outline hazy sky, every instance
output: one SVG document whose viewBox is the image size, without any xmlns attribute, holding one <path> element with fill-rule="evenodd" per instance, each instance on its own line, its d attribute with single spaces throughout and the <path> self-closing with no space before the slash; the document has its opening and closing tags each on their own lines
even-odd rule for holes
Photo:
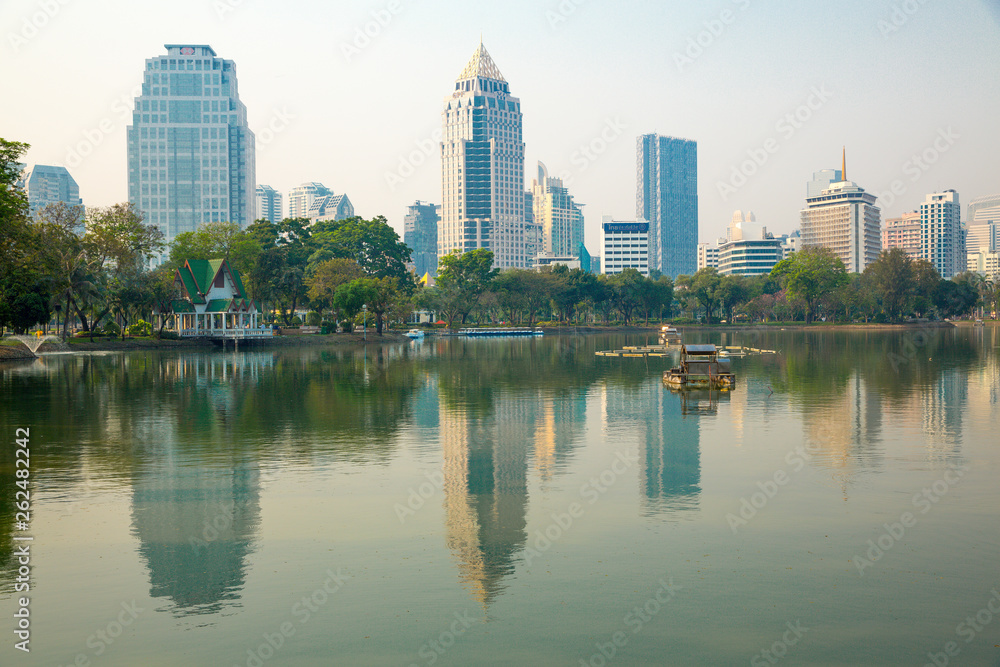
<svg viewBox="0 0 1000 667">
<path fill-rule="evenodd" d="M 897 192 L 879 202 L 886 218 L 915 208 L 928 192 L 955 188 L 963 201 L 1000 191 L 997 160 L 1000 155 L 1000 0 L 843 0 L 828 3 L 725 0 L 696 3 L 667 0 L 508 0 L 504 2 L 384 0 L 373 2 L 229 0 L 6 0 L 1 4 L 3 99 L 0 103 L 0 137 L 32 144 L 27 163 L 66 165 L 79 183 L 85 205 L 106 205 L 127 199 L 125 130 L 146 58 L 162 54 L 166 43 L 210 44 L 221 57 L 236 61 L 240 93 L 257 139 L 257 181 L 286 192 L 304 181 L 318 181 L 351 198 L 359 216 L 385 215 L 399 231 L 406 206 L 417 199 L 441 202 L 439 135 L 443 101 L 482 38 L 523 107 L 527 186 L 540 159 L 553 175 L 568 174 L 571 193 L 586 206 L 587 246 L 597 252 L 601 214 L 635 219 L 635 137 L 653 131 L 699 142 L 700 237 L 707 241 L 723 233 L 735 209 L 752 210 L 770 230 L 781 234 L 796 229 L 811 172 L 840 166 L 841 147 L 847 145 L 849 178 L 873 193 Z"/>
</svg>

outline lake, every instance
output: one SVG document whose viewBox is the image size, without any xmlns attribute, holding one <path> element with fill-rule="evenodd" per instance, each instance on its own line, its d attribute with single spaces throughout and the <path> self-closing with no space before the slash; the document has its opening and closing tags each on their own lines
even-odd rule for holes
<svg viewBox="0 0 1000 667">
<path fill-rule="evenodd" d="M 653 336 L 616 334 L 482 340 L 439 338 L 394 345 L 44 355 L 39 361 L 0 364 L 0 509 L 0 665 L 549 665 L 1000 664 L 1000 363 L 1000 328 L 898 331 L 754 331 L 687 334 L 686 341 L 743 344 L 778 352 L 732 360 L 738 383 L 732 392 L 674 392 L 661 382 L 673 359 L 596 358 L 594 352 L 654 341 Z M 29 430 L 30 524 L 17 528 L 17 504 L 17 429 Z M 15 648 L 22 596 L 28 596 L 29 654 Z M 30 554 L 29 592 L 15 592 L 24 546 Z"/>
</svg>

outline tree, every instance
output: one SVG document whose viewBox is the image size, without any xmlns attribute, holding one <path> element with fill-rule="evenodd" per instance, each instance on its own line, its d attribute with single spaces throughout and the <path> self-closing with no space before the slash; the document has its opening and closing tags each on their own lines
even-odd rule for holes
<svg viewBox="0 0 1000 667">
<path fill-rule="evenodd" d="M 334 306 L 345 313 L 348 318 L 353 319 L 362 309 L 364 305 L 376 299 L 378 296 L 371 280 L 367 278 L 360 278 L 340 286 L 335 293 L 333 301 Z"/>
<path fill-rule="evenodd" d="M 28 203 L 26 193 L 15 185 L 23 172 L 19 159 L 30 148 L 28 144 L 0 139 L 0 277 L 12 270 L 14 266 L 23 262 L 26 254 L 25 243 L 28 233 Z"/>
<path fill-rule="evenodd" d="M 629 325 L 632 319 L 632 313 L 642 304 L 642 290 L 645 279 L 635 268 L 629 268 L 610 277 L 609 284 L 611 291 L 611 299 L 615 307 L 622 316 L 625 326 Z"/>
<path fill-rule="evenodd" d="M 721 300 L 720 288 L 723 280 L 714 267 L 705 267 L 700 269 L 692 276 L 679 276 L 677 284 L 685 287 L 690 297 L 694 299 L 704 308 L 706 315 L 706 323 L 711 325 L 713 312 L 719 307 Z"/>
<path fill-rule="evenodd" d="M 864 273 L 871 281 L 873 287 L 882 305 L 882 309 L 889 321 L 900 321 L 905 313 L 909 312 L 915 295 L 916 285 L 913 261 L 902 248 L 892 248 L 879 254 L 877 261 L 868 266 Z"/>
<path fill-rule="evenodd" d="M 978 291 L 968 279 L 966 275 L 962 274 L 953 280 L 941 280 L 934 295 L 934 304 L 942 318 L 958 317 L 969 314 L 975 306 L 979 298 Z"/>
<path fill-rule="evenodd" d="M 807 246 L 780 262 L 772 269 L 771 276 L 775 278 L 781 278 L 789 297 L 802 299 L 806 304 L 805 320 L 808 325 L 813 320 L 817 303 L 826 295 L 849 282 L 846 270 L 842 261 L 828 248 L 817 246 Z"/>
<path fill-rule="evenodd" d="M 262 251 L 263 246 L 256 238 L 241 230 L 235 222 L 208 222 L 203 224 L 195 231 L 178 234 L 171 243 L 168 264 L 175 269 L 181 267 L 186 260 L 196 259 L 205 260 L 224 258 L 242 275 L 248 275 Z"/>
<path fill-rule="evenodd" d="M 325 309 L 332 307 L 334 295 L 339 287 L 356 279 L 364 277 L 364 273 L 360 266 L 354 260 L 343 258 L 336 258 L 320 263 L 306 280 L 308 290 L 307 295 L 314 307 L 321 312 Z"/>
<path fill-rule="evenodd" d="M 728 275 L 721 277 L 716 293 L 721 307 L 725 313 L 728 323 L 733 325 L 735 309 L 749 300 L 750 290 L 745 277 L 741 275 Z"/>
<path fill-rule="evenodd" d="M 44 275 L 27 267 L 19 267 L 0 275 L 0 327 L 10 327 L 18 334 L 24 334 L 31 327 L 38 323 L 48 322 L 50 314 L 49 305 L 51 299 L 47 281 Z"/>
<path fill-rule="evenodd" d="M 163 234 L 157 226 L 144 224 L 144 214 L 130 202 L 116 204 L 109 207 L 96 207 L 88 210 L 87 230 L 84 240 L 89 257 L 94 261 L 99 269 L 110 268 L 115 278 L 125 272 L 137 270 L 143 266 L 164 247 Z"/>
<path fill-rule="evenodd" d="M 437 286 L 441 297 L 440 304 L 442 312 L 448 317 L 448 325 L 450 329 L 453 322 L 460 314 L 464 322 L 468 315 L 476 306 L 480 298 L 500 272 L 492 268 L 494 257 L 492 251 L 484 249 L 476 249 L 463 253 L 457 250 L 439 259 Z"/>
<path fill-rule="evenodd" d="M 310 269 L 322 262 L 334 258 L 354 259 L 366 275 L 379 278 L 390 277 L 399 279 L 402 288 L 413 282 L 408 279 L 409 272 L 406 266 L 411 260 L 411 249 L 403 243 L 384 217 L 379 216 L 371 220 L 365 220 L 359 217 L 350 218 L 346 220 L 319 224 L 313 231 L 307 245 L 310 251 L 307 264 Z"/>
</svg>

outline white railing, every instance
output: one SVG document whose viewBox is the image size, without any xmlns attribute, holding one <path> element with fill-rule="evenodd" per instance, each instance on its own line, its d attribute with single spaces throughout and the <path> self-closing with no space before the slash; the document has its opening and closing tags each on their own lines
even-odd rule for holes
<svg viewBox="0 0 1000 667">
<path fill-rule="evenodd" d="M 259 338 L 268 338 L 274 335 L 272 329 L 215 329 L 211 330 L 205 329 L 184 329 L 179 332 L 180 338 L 189 338 L 193 337 L 202 338 L 217 338 L 236 339 Z"/>
</svg>

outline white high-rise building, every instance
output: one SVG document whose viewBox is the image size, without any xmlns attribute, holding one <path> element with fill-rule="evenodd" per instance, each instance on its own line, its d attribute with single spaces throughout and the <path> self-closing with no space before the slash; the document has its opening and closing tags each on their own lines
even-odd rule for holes
<svg viewBox="0 0 1000 667">
<path fill-rule="evenodd" d="M 963 233 L 961 225 L 961 210 L 958 193 L 954 190 L 947 190 L 942 192 L 929 194 L 920 206 L 921 228 L 921 242 L 923 257 L 933 265 L 944 279 L 948 279 L 964 271 L 967 263 Z"/>
<path fill-rule="evenodd" d="M 77 184 L 66 168 L 61 166 L 37 165 L 29 170 L 24 171 L 17 185 L 24 190 L 28 199 L 29 209 L 29 214 L 33 219 L 42 208 L 50 204 L 62 202 L 70 206 L 80 207 L 81 221 L 84 214 L 82 201 Z"/>
<path fill-rule="evenodd" d="M 534 223 L 541 226 L 542 236 L 542 245 L 540 253 L 560 257 L 579 257 L 584 243 L 584 218 L 581 205 L 576 203 L 561 179 L 549 177 L 547 169 L 543 163 L 538 162 L 538 178 L 533 182 L 532 195 Z"/>
<path fill-rule="evenodd" d="M 310 206 L 306 216 L 314 223 L 318 222 L 335 221 L 344 220 L 355 216 L 355 211 L 353 205 L 346 194 L 340 195 L 327 195 L 315 198 Z"/>
<path fill-rule="evenodd" d="M 289 218 L 308 218 L 310 209 L 317 198 L 334 195 L 333 191 L 322 184 L 317 182 L 305 183 L 291 190 L 289 194 Z"/>
<path fill-rule="evenodd" d="M 720 239 L 715 242 L 707 242 L 699 243 L 698 250 L 697 269 L 700 270 L 704 268 L 718 268 L 719 250 L 722 239 Z"/>
<path fill-rule="evenodd" d="M 650 225 L 647 221 L 629 222 L 614 221 L 611 216 L 604 216 L 602 225 L 603 233 L 603 253 L 602 272 L 609 275 L 618 274 L 629 268 L 634 268 L 645 276 L 649 275 L 650 268 L 649 241 Z"/>
<path fill-rule="evenodd" d="M 208 45 L 167 44 L 167 54 L 146 59 L 141 95 L 135 99 L 132 121 L 127 130 L 129 200 L 146 214 L 146 222 L 158 225 L 169 243 L 180 233 L 193 231 L 204 222 L 227 221 L 236 223 L 242 228 L 253 222 L 256 213 L 255 136 L 248 127 L 246 107 L 239 98 L 235 63 L 222 58 Z"/>
<path fill-rule="evenodd" d="M 783 242 L 767 232 L 766 227 L 757 224 L 755 215 L 750 211 L 744 216 L 743 211 L 736 211 L 727 232 L 727 239 L 718 246 L 717 267 L 721 275 L 745 275 L 749 276 L 766 275 L 784 258 Z"/>
<path fill-rule="evenodd" d="M 991 252 L 1000 251 L 1000 195 L 992 195 L 972 200 L 968 206 L 966 246 L 969 252 L 974 252 L 981 248 L 987 248 Z"/>
<path fill-rule="evenodd" d="M 481 248 L 494 252 L 494 266 L 500 268 L 528 268 L 533 265 L 535 251 L 531 239 L 533 232 L 525 214 L 523 119 L 519 99 L 511 96 L 509 86 L 482 43 L 459 77 L 443 111 L 442 176 L 442 217 L 438 229 L 438 252 L 440 257 L 456 249 L 463 252 Z"/>
<path fill-rule="evenodd" d="M 862 273 L 868 265 L 876 261 L 881 247 L 881 211 L 876 205 L 876 197 L 853 182 L 846 180 L 846 156 L 840 175 L 844 180 L 830 183 L 815 196 L 816 189 L 825 183 L 827 178 L 838 175 L 832 170 L 818 173 L 807 187 L 807 206 L 801 213 L 801 225 L 802 247 L 819 246 L 828 248 L 841 259 L 849 273 Z"/>
<path fill-rule="evenodd" d="M 258 185 L 256 192 L 257 209 L 256 216 L 256 220 L 267 220 L 272 223 L 278 223 L 282 221 L 283 199 L 281 193 L 269 185 Z"/>
</svg>

